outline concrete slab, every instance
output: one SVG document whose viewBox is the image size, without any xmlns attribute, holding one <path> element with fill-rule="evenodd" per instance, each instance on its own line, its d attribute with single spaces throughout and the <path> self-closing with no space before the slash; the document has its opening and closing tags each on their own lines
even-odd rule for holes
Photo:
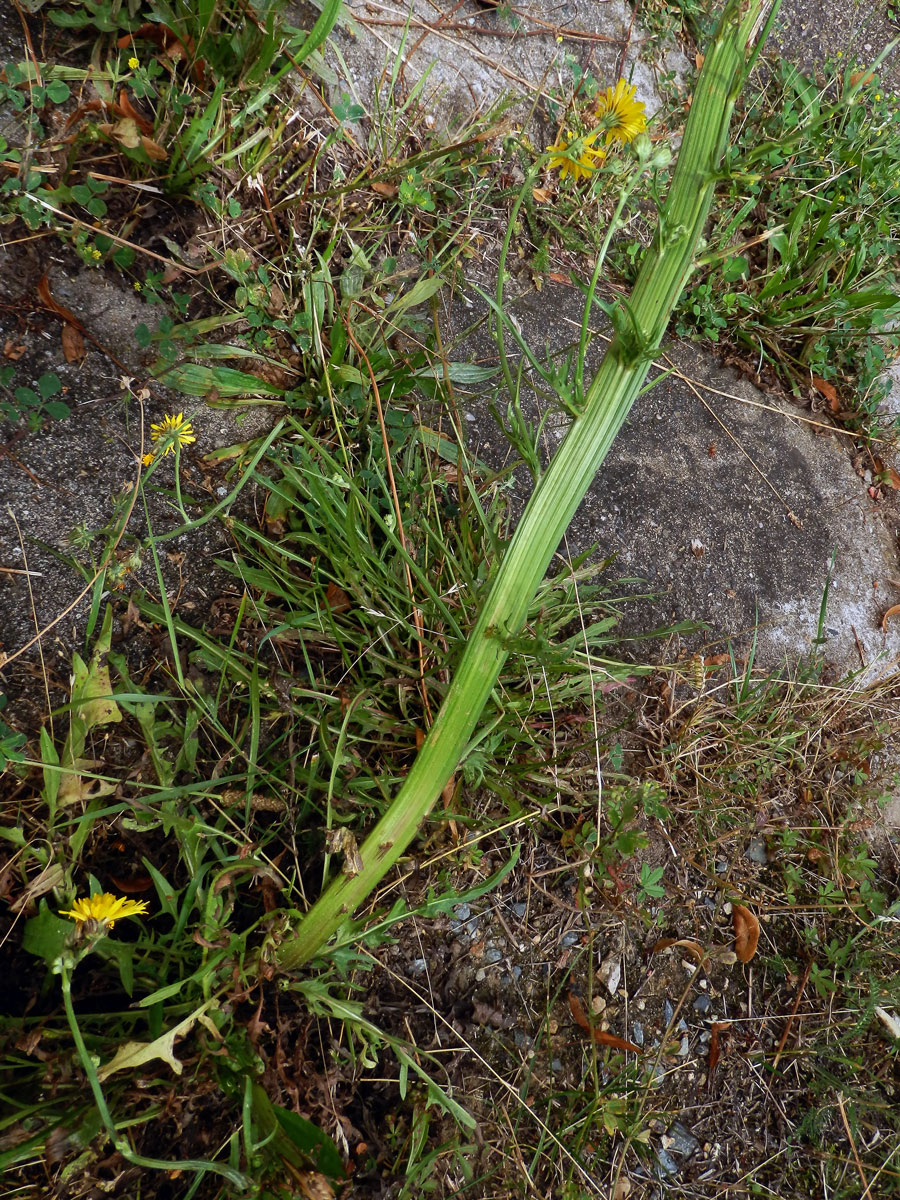
<svg viewBox="0 0 900 1200">
<path fill-rule="evenodd" d="M 691 648 L 731 638 L 738 654 L 746 654 L 758 625 L 758 662 L 768 667 L 809 654 L 815 648 L 825 583 L 831 579 L 822 653 L 839 673 L 860 672 L 869 680 L 892 670 L 900 659 L 900 622 L 882 631 L 883 612 L 900 598 L 900 560 L 885 501 L 873 499 L 853 464 L 853 441 L 802 407 L 766 395 L 701 348 L 675 342 L 657 366 L 677 368 L 637 402 L 570 528 L 565 549 L 573 555 L 597 543 L 599 556 L 617 555 L 610 575 L 643 578 L 658 598 L 631 605 L 624 627 L 635 633 L 682 620 L 704 622 L 710 632 L 687 643 Z M 506 306 L 537 356 L 561 356 L 570 348 L 581 319 L 581 295 L 576 289 L 549 282 Z M 480 456 L 498 467 L 515 457 L 487 409 L 487 397 L 472 394 L 466 405 L 473 440 Z M 485 323 L 452 352 L 455 357 L 495 365 L 497 350 Z M 559 411 L 549 414 L 541 451 L 546 462 L 569 424 Z M 523 411 L 537 417 L 549 408 L 532 393 L 522 396 Z M 470 307 L 450 315 L 451 324 L 470 323 L 480 301 L 473 298 Z M 590 362 L 595 369 L 606 344 L 600 334 L 592 340 Z M 520 471 L 517 503 L 522 503 L 530 488 Z"/>
</svg>

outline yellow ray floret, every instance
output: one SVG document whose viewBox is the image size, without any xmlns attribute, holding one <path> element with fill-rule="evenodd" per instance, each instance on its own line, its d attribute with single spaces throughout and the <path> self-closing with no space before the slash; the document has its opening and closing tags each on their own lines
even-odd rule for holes
<svg viewBox="0 0 900 1200">
<path fill-rule="evenodd" d="M 644 103 L 635 99 L 636 88 L 620 78 L 614 87 L 610 87 L 598 97 L 595 110 L 597 122 L 605 133 L 606 145 L 617 142 L 623 145 L 629 143 L 646 128 L 646 116 Z"/>
<path fill-rule="evenodd" d="M 145 914 L 148 909 L 147 902 L 130 900 L 107 893 L 103 893 L 80 899 L 76 899 L 71 910 L 63 911 L 60 915 L 70 918 L 79 924 L 91 920 L 103 923 L 107 929 L 112 929 L 117 919 Z"/>
<path fill-rule="evenodd" d="M 549 168 L 559 170 L 561 180 L 569 176 L 575 179 L 589 178 L 602 163 L 605 156 L 605 151 L 594 147 L 594 137 L 576 137 L 569 130 L 565 130 L 557 144 L 548 147 L 548 151 L 552 156 L 549 161 Z"/>
<path fill-rule="evenodd" d="M 161 424 L 151 424 L 151 438 L 154 443 L 162 443 L 157 447 L 163 456 L 174 451 L 177 446 L 182 446 L 195 442 L 196 437 L 189 422 L 185 421 L 183 412 L 176 415 L 165 415 Z"/>
</svg>

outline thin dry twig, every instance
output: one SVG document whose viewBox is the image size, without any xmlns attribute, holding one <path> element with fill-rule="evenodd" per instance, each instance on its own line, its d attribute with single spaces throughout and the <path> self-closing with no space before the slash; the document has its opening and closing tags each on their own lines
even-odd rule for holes
<svg viewBox="0 0 900 1200">
<path fill-rule="evenodd" d="M 870 1192 L 870 1186 L 868 1182 L 860 1159 L 857 1150 L 850 1126 L 846 1114 L 843 1094 L 839 1092 L 836 1098 L 838 1107 L 851 1150 L 854 1161 L 862 1183 L 866 1193 Z"/>
</svg>

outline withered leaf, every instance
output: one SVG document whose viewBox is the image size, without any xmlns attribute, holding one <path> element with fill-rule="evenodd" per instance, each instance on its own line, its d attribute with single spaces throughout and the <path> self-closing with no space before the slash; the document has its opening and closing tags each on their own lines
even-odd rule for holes
<svg viewBox="0 0 900 1200">
<path fill-rule="evenodd" d="M 687 939 L 663 938 L 656 942 L 651 949 L 650 954 L 659 953 L 672 947 L 678 947 L 687 950 L 698 962 L 702 962 L 706 956 L 701 946 L 695 940 Z"/>
<path fill-rule="evenodd" d="M 45 308 L 53 312 L 81 333 L 85 333 L 85 327 L 75 314 L 57 301 L 51 294 L 48 276 L 44 274 L 38 284 L 37 289 L 38 297 Z"/>
<path fill-rule="evenodd" d="M 114 123 L 107 122 L 98 124 L 97 128 L 102 132 L 115 139 L 121 145 L 128 149 L 136 149 L 141 143 L 141 135 L 136 121 L 129 117 L 122 117 Z"/>
<path fill-rule="evenodd" d="M 720 1033 L 730 1028 L 730 1023 L 714 1022 L 711 1026 L 710 1032 L 711 1034 L 708 1064 L 711 1075 L 714 1070 L 721 1056 Z"/>
<path fill-rule="evenodd" d="M 346 826 L 339 826 L 326 831 L 325 835 L 327 852 L 333 854 L 343 854 L 344 860 L 341 867 L 342 874 L 352 877 L 359 874 L 363 868 L 363 863 L 355 836 Z"/>
<path fill-rule="evenodd" d="M 350 598 L 344 590 L 333 581 L 330 581 L 326 590 L 326 601 L 330 609 L 334 612 L 343 612 L 351 609 L 351 602 Z"/>
<path fill-rule="evenodd" d="M 17 344 L 13 338 L 8 338 L 5 343 L 3 350 L 3 357 L 13 361 L 17 361 L 25 354 L 27 346 L 23 343 Z"/>
<path fill-rule="evenodd" d="M 381 181 L 373 181 L 370 185 L 371 189 L 378 195 L 388 199 L 395 199 L 399 192 L 398 187 L 393 184 Z"/>
<path fill-rule="evenodd" d="M 167 151 L 158 143 L 145 135 L 140 138 L 140 143 L 143 149 L 149 158 L 154 161 L 165 161 L 168 156 Z"/>
<path fill-rule="evenodd" d="M 840 401 L 837 391 L 833 384 L 818 376 L 813 375 L 811 381 L 817 392 L 834 405 L 839 405 Z"/>
<path fill-rule="evenodd" d="M 134 121 L 141 133 L 149 136 L 153 131 L 153 123 L 150 121 L 134 108 L 126 91 L 123 87 L 119 93 L 118 102 L 117 107 L 122 116 L 130 118 Z"/>
<path fill-rule="evenodd" d="M 882 631 L 885 635 L 887 632 L 887 622 L 889 618 L 900 614 L 900 604 L 895 604 L 888 608 L 883 615 L 882 622 Z"/>
<path fill-rule="evenodd" d="M 757 950 L 760 931 L 760 926 L 757 917 L 743 905 L 733 903 L 732 908 L 733 925 L 735 934 L 735 952 L 739 961 L 743 963 L 749 962 L 754 956 Z"/>
<path fill-rule="evenodd" d="M 67 363 L 79 362 L 85 357 L 85 348 L 83 336 L 79 330 L 69 322 L 64 322 L 61 334 L 61 345 L 64 358 Z"/>
<path fill-rule="evenodd" d="M 594 1041 L 599 1044 L 608 1045 L 616 1049 L 642 1054 L 643 1050 L 635 1044 L 611 1034 L 592 1027 L 577 996 L 570 992 L 568 996 L 569 1008 L 576 1023 L 584 1031 L 591 1035 Z"/>
<path fill-rule="evenodd" d="M 325 1176 L 315 1171 L 292 1171 L 296 1179 L 302 1200 L 333 1200 L 335 1193 L 328 1180 Z"/>
</svg>

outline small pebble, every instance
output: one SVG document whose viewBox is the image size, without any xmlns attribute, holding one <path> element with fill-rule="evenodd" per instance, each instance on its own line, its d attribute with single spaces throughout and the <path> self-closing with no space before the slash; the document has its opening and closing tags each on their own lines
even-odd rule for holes
<svg viewBox="0 0 900 1200">
<path fill-rule="evenodd" d="M 671 1023 L 674 1015 L 674 1008 L 667 998 L 664 1003 L 664 1020 L 667 1026 Z"/>
<path fill-rule="evenodd" d="M 579 940 L 581 935 L 576 931 L 573 930 L 563 936 L 559 944 L 564 948 L 567 948 L 575 945 Z"/>
<path fill-rule="evenodd" d="M 514 1044 L 521 1049 L 527 1045 L 527 1040 L 526 1036 L 522 1030 L 518 1028 L 514 1030 L 513 1036 Z"/>
<path fill-rule="evenodd" d="M 513 905 L 513 914 L 519 919 L 523 919 L 527 912 L 527 904 L 523 902 L 520 902 Z"/>
<path fill-rule="evenodd" d="M 512 975 L 514 980 L 518 981 L 522 974 L 522 968 L 517 965 L 512 968 Z"/>
<path fill-rule="evenodd" d="M 744 856 L 748 859 L 761 865 L 765 865 L 768 861 L 767 851 L 765 841 L 759 838 L 755 838 L 750 843 L 745 852 Z"/>
<path fill-rule="evenodd" d="M 484 958 L 485 962 L 489 964 L 495 964 L 500 962 L 503 958 L 503 954 L 501 950 L 493 948 L 486 951 Z"/>
<path fill-rule="evenodd" d="M 228 493 L 227 487 L 221 485 L 216 488 L 216 493 L 220 498 L 225 497 Z"/>
<path fill-rule="evenodd" d="M 416 974 L 422 974 L 426 969 L 426 960 L 423 958 L 417 958 L 412 961 L 410 965 L 411 971 Z"/>
<path fill-rule="evenodd" d="M 464 921 L 469 919 L 471 916 L 471 909 L 469 905 L 465 903 L 454 906 L 453 910 L 459 919 Z"/>
<path fill-rule="evenodd" d="M 558 1058 L 554 1058 L 551 1063 L 551 1067 L 554 1073 L 559 1073 L 563 1070 L 563 1066 L 562 1062 Z"/>
<path fill-rule="evenodd" d="M 681 1043 L 677 1052 L 677 1056 L 684 1058 L 688 1056 L 690 1050 L 689 1037 L 686 1033 L 681 1039 Z"/>
<path fill-rule="evenodd" d="M 658 1149 L 656 1152 L 656 1157 L 663 1172 L 667 1174 L 675 1174 L 679 1171 L 677 1164 L 670 1154 L 665 1149 Z"/>
<path fill-rule="evenodd" d="M 636 1045 L 643 1047 L 644 1043 L 644 1032 L 643 1025 L 638 1022 L 633 1022 L 632 1029 L 632 1039 Z"/>
<path fill-rule="evenodd" d="M 481 982 L 486 978 L 486 973 L 484 969 L 480 968 L 475 975 L 475 982 Z"/>
<path fill-rule="evenodd" d="M 685 1158 L 694 1153 L 699 1148 L 699 1141 L 677 1120 L 670 1128 L 668 1132 L 668 1149 Z"/>
<path fill-rule="evenodd" d="M 692 1004 L 695 1011 L 702 1015 L 708 1013 L 711 1008 L 711 1001 L 709 996 L 705 994 L 699 994 Z"/>
</svg>

